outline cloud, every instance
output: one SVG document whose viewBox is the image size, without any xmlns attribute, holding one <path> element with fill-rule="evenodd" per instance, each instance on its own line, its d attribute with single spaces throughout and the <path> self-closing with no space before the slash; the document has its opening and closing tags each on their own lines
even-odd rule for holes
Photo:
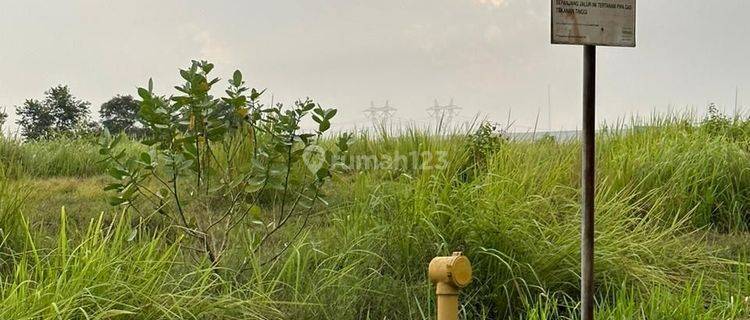
<svg viewBox="0 0 750 320">
<path fill-rule="evenodd" d="M 220 63 L 228 62 L 232 59 L 229 51 L 223 43 L 212 36 L 210 32 L 203 30 L 194 34 L 193 39 L 199 46 L 199 53 L 201 58 Z"/>
<path fill-rule="evenodd" d="M 472 0 L 481 5 L 485 5 L 497 8 L 505 7 L 507 5 L 507 1 L 505 0 Z"/>
<path fill-rule="evenodd" d="M 503 36 L 503 31 L 501 27 L 495 24 L 491 24 L 487 26 L 486 25 L 483 36 L 485 41 L 488 43 L 495 43 L 501 41 Z"/>
</svg>

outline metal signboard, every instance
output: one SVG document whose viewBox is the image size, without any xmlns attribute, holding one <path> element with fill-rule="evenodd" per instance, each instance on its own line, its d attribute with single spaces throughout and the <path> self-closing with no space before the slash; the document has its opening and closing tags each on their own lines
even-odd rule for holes
<svg viewBox="0 0 750 320">
<path fill-rule="evenodd" d="M 600 0 L 592 1 L 570 0 L 551 0 L 551 43 L 559 44 L 583 45 L 583 123 L 581 139 L 582 143 L 582 168 L 581 263 L 581 301 L 580 308 L 581 320 L 594 320 L 594 287 L 595 203 L 596 190 L 595 186 L 596 176 L 595 153 L 596 55 L 596 46 L 635 47 L 635 0 Z"/>
<path fill-rule="evenodd" d="M 635 12 L 635 0 L 600 0 L 592 1 L 570 0 L 552 0 L 552 10 L 551 43 L 556 44 L 589 45 L 627 47 L 635 47 L 635 27 L 636 23 Z"/>
</svg>

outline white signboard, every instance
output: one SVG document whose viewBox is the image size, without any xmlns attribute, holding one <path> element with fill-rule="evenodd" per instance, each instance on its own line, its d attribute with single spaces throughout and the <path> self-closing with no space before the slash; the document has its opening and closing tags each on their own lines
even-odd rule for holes
<svg viewBox="0 0 750 320">
<path fill-rule="evenodd" d="M 600 0 L 592 1 L 570 0 L 552 0 L 552 11 L 551 40 L 553 44 L 597 45 L 604 46 L 635 47 L 635 0 Z"/>
</svg>

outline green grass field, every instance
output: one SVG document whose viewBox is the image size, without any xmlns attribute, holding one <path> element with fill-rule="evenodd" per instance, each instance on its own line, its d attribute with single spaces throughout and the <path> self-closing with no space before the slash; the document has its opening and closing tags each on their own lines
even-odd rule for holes
<svg viewBox="0 0 750 320">
<path fill-rule="evenodd" d="M 219 271 L 188 253 L 190 248 L 174 229 L 155 218 L 109 206 L 103 188 L 110 180 L 94 142 L 72 139 L 22 144 L 5 138 L 0 145 L 0 236 L 0 276 L 0 319 L 433 319 L 435 290 L 426 277 L 427 265 L 433 257 L 461 250 L 472 260 L 475 280 L 461 295 L 461 317 L 467 319 L 576 319 L 579 273 L 579 190 L 580 146 L 578 141 L 510 141 L 463 132 L 435 135 L 419 129 L 403 129 L 398 134 L 358 133 L 351 148 L 352 155 L 408 157 L 399 168 L 375 168 L 361 164 L 344 174 L 336 175 L 324 191 L 330 205 L 318 209 L 299 239 L 271 244 L 276 247 L 288 247 L 278 259 L 268 262 L 263 253 L 244 246 L 254 235 L 250 227 L 233 232 L 234 244 Z M 722 118 L 703 121 L 674 117 L 635 123 L 626 130 L 612 127 L 599 132 L 596 241 L 597 319 L 750 319 L 750 122 Z M 141 147 L 129 141 L 125 149 L 134 153 Z"/>
</svg>

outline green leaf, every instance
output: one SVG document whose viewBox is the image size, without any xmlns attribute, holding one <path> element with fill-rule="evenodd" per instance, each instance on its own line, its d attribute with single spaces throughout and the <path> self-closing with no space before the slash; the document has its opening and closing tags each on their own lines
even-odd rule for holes
<svg viewBox="0 0 750 320">
<path fill-rule="evenodd" d="M 116 179 L 120 180 L 127 176 L 128 176 L 128 172 L 124 170 L 117 168 L 111 168 L 108 170 L 109 175 Z"/>
<path fill-rule="evenodd" d="M 194 143 L 189 143 L 190 141 L 189 139 L 183 146 L 183 151 L 184 149 L 183 156 L 187 159 L 195 159 L 197 156 L 198 151 Z M 194 141 L 194 139 L 191 140 Z"/>
<path fill-rule="evenodd" d="M 259 92 L 255 89 L 253 89 L 252 88 L 250 97 L 253 101 L 255 100 L 266 91 L 265 89 Z M 272 105 L 271 107 L 273 107 Z"/>
<path fill-rule="evenodd" d="M 138 188 L 135 184 L 131 183 L 132 184 L 128 184 L 121 192 L 121 194 L 122 198 L 126 199 L 130 199 L 135 193 L 138 189 Z"/>
<path fill-rule="evenodd" d="M 147 152 L 142 152 L 140 155 L 140 160 L 145 164 L 151 164 L 152 162 L 152 160 L 150 154 Z"/>
<path fill-rule="evenodd" d="M 240 86 L 242 81 L 242 75 L 240 71 L 239 70 L 235 70 L 233 74 L 233 81 L 235 86 Z"/>
<path fill-rule="evenodd" d="M 111 149 L 115 147 L 122 141 L 124 136 L 121 134 L 119 135 L 117 135 L 114 139 L 110 141 L 108 148 Z"/>
<path fill-rule="evenodd" d="M 149 100 L 151 97 L 151 95 L 149 91 L 143 88 L 140 87 L 136 90 L 138 91 L 138 95 L 144 100 Z"/>
<path fill-rule="evenodd" d="M 323 179 L 330 176 L 331 175 L 329 169 L 325 167 L 321 167 L 316 173 L 317 178 L 322 180 Z"/>
<path fill-rule="evenodd" d="M 190 72 L 189 72 L 185 70 L 180 70 L 180 74 L 183 79 L 187 81 L 190 81 L 192 77 Z"/>
<path fill-rule="evenodd" d="M 319 126 L 319 130 L 320 132 L 324 132 L 328 130 L 329 129 L 331 125 L 329 121 L 327 120 L 323 120 L 325 121 L 320 122 Z"/>
<path fill-rule="evenodd" d="M 117 190 L 121 190 L 124 186 L 122 184 L 118 183 L 114 183 L 107 185 L 104 189 L 103 187 L 103 191 Z"/>
<path fill-rule="evenodd" d="M 125 199 L 124 198 L 115 196 L 116 197 L 110 197 L 108 202 L 109 202 L 110 205 L 115 206 L 125 204 L 129 201 Z"/>
<path fill-rule="evenodd" d="M 262 212 L 261 208 L 256 205 L 253 205 L 249 210 L 249 212 L 250 216 L 257 220 L 261 218 L 261 214 Z"/>
<path fill-rule="evenodd" d="M 337 113 L 337 109 L 328 109 L 325 114 L 325 118 L 329 120 L 333 118 Z"/>
</svg>

